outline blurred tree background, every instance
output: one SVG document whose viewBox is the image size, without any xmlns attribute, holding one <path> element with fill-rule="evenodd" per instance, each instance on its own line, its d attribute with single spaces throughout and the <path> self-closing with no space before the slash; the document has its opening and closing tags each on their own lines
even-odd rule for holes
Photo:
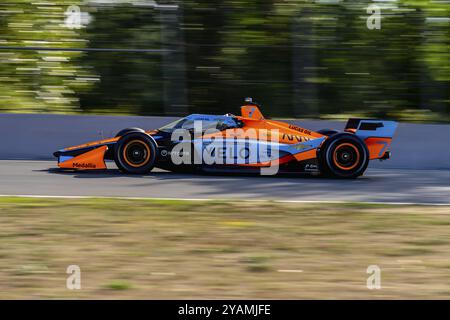
<svg viewBox="0 0 450 320">
<path fill-rule="evenodd" d="M 450 3 L 443 1 L 405 0 L 376 2 L 367 0 L 223 0 L 219 2 L 206 0 L 163 1 L 143 0 L 56 0 L 40 2 L 5 0 L 0 5 L 0 112 L 96 113 L 101 114 L 181 115 L 188 113 L 216 113 L 237 112 L 244 97 L 251 96 L 264 105 L 264 114 L 273 117 L 307 117 L 336 118 L 354 116 L 395 118 L 403 120 L 450 121 Z M 381 10 L 381 29 L 369 30 L 367 7 L 375 3 Z M 67 24 L 68 7 L 76 5 L 82 10 L 81 28 L 70 28 Z"/>
</svg>

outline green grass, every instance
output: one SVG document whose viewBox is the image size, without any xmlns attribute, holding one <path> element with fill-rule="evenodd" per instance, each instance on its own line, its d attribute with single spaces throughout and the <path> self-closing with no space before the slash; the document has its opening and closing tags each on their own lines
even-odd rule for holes
<svg viewBox="0 0 450 320">
<path fill-rule="evenodd" d="M 113 281 L 109 283 L 105 286 L 107 289 L 116 290 L 127 290 L 131 288 L 131 284 L 127 282 L 123 281 Z"/>
<path fill-rule="evenodd" d="M 269 202 L 197 201 L 92 199 L 44 199 L 9 197 L 0 199 L 0 299 L 36 298 L 130 298 L 145 299 L 214 298 L 276 299 L 355 298 L 359 299 L 382 298 L 447 298 L 450 290 L 450 207 L 363 204 L 359 203 L 327 204 L 301 204 Z M 382 268 L 382 290 L 370 290 L 366 289 L 367 267 L 374 264 Z M 68 265 L 80 265 L 82 290 L 66 290 L 66 270 Z"/>
</svg>

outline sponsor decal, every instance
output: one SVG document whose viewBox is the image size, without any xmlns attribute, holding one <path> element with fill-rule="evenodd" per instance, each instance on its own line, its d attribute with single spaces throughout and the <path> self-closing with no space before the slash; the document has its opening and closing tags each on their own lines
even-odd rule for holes
<svg viewBox="0 0 450 320">
<path fill-rule="evenodd" d="M 300 144 L 292 146 L 292 148 L 299 150 L 311 149 L 311 146 L 303 144 Z"/>
<path fill-rule="evenodd" d="M 72 166 L 75 168 L 91 169 L 95 169 L 96 167 L 96 165 L 91 163 L 78 163 L 74 162 Z"/>
<path fill-rule="evenodd" d="M 311 172 L 315 172 L 319 171 L 318 166 L 315 164 L 306 164 L 304 168 L 304 171 Z"/>
<path fill-rule="evenodd" d="M 303 128 L 292 125 L 289 125 L 289 128 L 296 131 L 309 135 L 313 134 L 312 133 L 310 130 L 304 129 Z"/>
<path fill-rule="evenodd" d="M 193 131 L 179 128 L 173 131 L 171 141 L 176 144 L 170 152 L 172 163 L 176 165 L 185 164 L 192 164 L 192 159 L 195 164 L 213 165 L 222 164 L 241 165 L 265 163 L 272 160 L 279 158 L 279 130 L 274 129 L 270 132 L 266 129 L 261 129 L 257 131 L 254 129 L 245 130 L 241 129 L 227 130 L 224 138 L 220 130 L 213 128 L 203 130 L 202 125 L 202 121 L 194 121 L 194 126 Z M 268 166 L 261 166 L 261 175 L 272 175 L 278 173 L 278 162 L 275 161 Z M 192 158 L 187 150 L 191 151 L 193 145 L 194 147 L 194 157 Z M 297 139 L 304 138 L 299 136 Z M 203 137 L 210 137 L 206 139 Z"/>
<path fill-rule="evenodd" d="M 285 133 L 282 137 L 283 140 L 295 141 L 296 140 L 298 142 L 305 142 L 310 140 L 310 138 L 302 136 L 294 135 Z"/>
<path fill-rule="evenodd" d="M 164 149 L 159 153 L 164 157 L 171 156 L 175 156 L 182 157 L 183 155 L 190 156 L 190 152 L 185 150 L 181 151 L 169 151 L 165 149 Z"/>
</svg>

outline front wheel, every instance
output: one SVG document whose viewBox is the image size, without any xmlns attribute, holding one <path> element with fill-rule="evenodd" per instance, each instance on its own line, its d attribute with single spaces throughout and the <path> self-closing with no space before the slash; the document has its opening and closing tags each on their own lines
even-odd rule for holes
<svg viewBox="0 0 450 320">
<path fill-rule="evenodd" d="M 156 144 L 150 136 L 141 132 L 131 132 L 121 137 L 117 143 L 115 149 L 114 159 L 117 166 L 120 170 L 126 173 L 137 174 L 145 174 L 151 171 L 154 167 L 156 156 Z"/>
<path fill-rule="evenodd" d="M 339 133 L 332 136 L 326 140 L 320 149 L 319 156 L 320 169 L 323 175 L 340 178 L 356 178 L 364 173 L 367 168 L 369 160 L 369 152 L 366 145 L 359 137 L 346 133 Z"/>
<path fill-rule="evenodd" d="M 127 128 L 122 130 L 117 133 L 115 137 L 121 137 L 129 133 L 134 132 L 140 132 L 144 133 L 146 131 L 142 130 L 144 129 L 138 128 L 132 127 L 134 128 Z"/>
</svg>

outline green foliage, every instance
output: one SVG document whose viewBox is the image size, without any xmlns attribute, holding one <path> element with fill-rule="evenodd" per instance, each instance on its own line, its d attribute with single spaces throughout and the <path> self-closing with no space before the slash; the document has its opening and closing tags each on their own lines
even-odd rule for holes
<svg viewBox="0 0 450 320">
<path fill-rule="evenodd" d="M 0 84 L 1 110 L 11 112 L 44 112 L 67 113 L 78 111 L 79 105 L 78 93 L 89 89 L 90 85 L 85 79 L 89 74 L 87 67 L 78 65 L 75 61 L 82 54 L 77 52 L 33 50 L 28 51 L 12 50 L 0 50 Z M 31 47 L 82 48 L 86 46 L 86 41 L 79 30 L 64 27 L 65 12 L 68 5 L 76 5 L 83 1 L 69 1 L 59 0 L 46 3 L 23 1 L 0 3 L 0 45 L 12 47 Z"/>
<path fill-rule="evenodd" d="M 251 96 L 264 104 L 264 113 L 274 117 L 337 117 L 344 114 L 372 117 L 388 117 L 407 120 L 447 121 L 450 113 L 450 38 L 448 24 L 450 6 L 443 2 L 404 0 L 392 2 L 375 3 L 381 7 L 382 19 L 380 30 L 369 30 L 366 25 L 367 7 L 374 2 L 367 0 L 337 1 L 225 0 L 218 3 L 207 0 L 184 0 L 178 10 L 170 12 L 150 7 L 134 6 L 129 3 L 99 4 L 94 2 L 59 0 L 45 5 L 24 1 L 0 5 L 0 46 L 33 46 L 128 49 L 166 49 L 173 53 L 155 54 L 136 52 L 77 52 L 0 50 L 0 111 L 15 112 L 64 112 L 119 113 L 149 115 L 180 114 L 189 112 L 214 113 L 237 112 L 244 96 Z M 76 3 L 93 18 L 82 30 L 67 29 L 63 24 L 65 9 Z M 182 100 L 178 95 L 185 95 L 185 105 L 171 108 Z"/>
<path fill-rule="evenodd" d="M 160 54 L 153 54 L 130 52 L 94 52 L 83 56 L 80 61 L 83 65 L 90 66 L 98 78 L 92 90 L 81 94 L 81 104 L 83 111 L 102 113 L 163 114 L 164 110 L 162 108 L 162 63 Z M 129 6 L 115 6 L 101 7 L 91 13 L 95 18 L 87 27 L 86 36 L 91 48 L 140 49 L 155 48 L 159 49 L 161 33 L 157 12 L 151 8 L 136 9 Z"/>
</svg>

